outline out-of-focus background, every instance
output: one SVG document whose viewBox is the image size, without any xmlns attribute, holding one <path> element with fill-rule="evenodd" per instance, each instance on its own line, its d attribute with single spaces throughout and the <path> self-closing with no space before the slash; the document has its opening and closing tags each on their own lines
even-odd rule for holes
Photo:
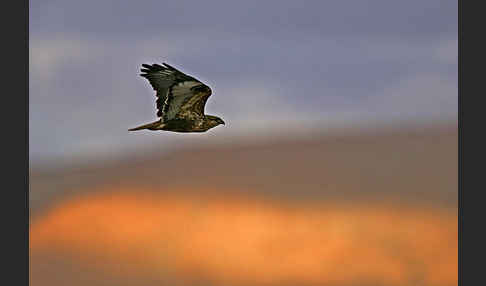
<svg viewBox="0 0 486 286">
<path fill-rule="evenodd" d="M 457 0 L 370 1 L 182 1 L 55 1 L 39 0 L 30 2 L 30 285 L 189 285 L 327 285 L 331 286 L 376 285 L 457 285 Z M 208 84 L 214 91 L 206 106 L 207 113 L 222 117 L 226 123 L 203 134 L 184 134 L 142 131 L 130 134 L 127 129 L 156 119 L 154 92 L 147 81 L 138 75 L 141 64 L 166 62 Z"/>
</svg>

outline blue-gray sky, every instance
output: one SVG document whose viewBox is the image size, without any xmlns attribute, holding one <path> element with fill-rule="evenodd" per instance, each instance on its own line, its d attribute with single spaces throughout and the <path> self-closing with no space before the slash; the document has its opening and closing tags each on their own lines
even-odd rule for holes
<svg viewBox="0 0 486 286">
<path fill-rule="evenodd" d="M 62 158 L 141 149 L 148 144 L 170 145 L 195 135 L 140 133 L 128 133 L 127 128 L 156 120 L 154 92 L 146 80 L 138 75 L 141 63 L 166 62 L 207 83 L 214 91 L 207 105 L 207 113 L 221 116 L 229 124 L 197 136 L 214 137 L 232 134 L 248 135 L 277 128 L 285 133 L 286 125 L 322 128 L 341 123 L 349 125 L 366 122 L 386 122 L 396 120 L 456 120 L 457 113 L 457 1 L 448 0 L 402 1 L 387 0 L 291 1 L 223 1 L 93 1 L 46 1 L 39 0 L 30 2 L 30 154 L 32 163 L 49 157 Z"/>
</svg>

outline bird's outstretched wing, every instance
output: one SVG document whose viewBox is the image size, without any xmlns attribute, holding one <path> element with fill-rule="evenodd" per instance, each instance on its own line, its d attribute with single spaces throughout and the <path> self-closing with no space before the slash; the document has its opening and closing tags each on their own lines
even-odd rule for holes
<svg viewBox="0 0 486 286">
<path fill-rule="evenodd" d="M 193 113 L 200 115 L 204 115 L 204 106 L 207 99 L 211 94 L 211 89 L 201 82 L 193 77 L 187 75 L 164 62 L 163 65 L 154 64 L 150 65 L 146 64 L 142 65 L 142 72 L 141 76 L 147 78 L 156 92 L 157 100 L 157 116 L 161 117 L 165 120 L 169 120 L 178 117 L 184 117 L 189 116 Z"/>
</svg>

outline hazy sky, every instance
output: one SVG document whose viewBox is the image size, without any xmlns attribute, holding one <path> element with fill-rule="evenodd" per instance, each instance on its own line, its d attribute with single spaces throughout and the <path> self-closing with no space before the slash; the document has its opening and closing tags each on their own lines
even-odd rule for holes
<svg viewBox="0 0 486 286">
<path fill-rule="evenodd" d="M 207 113 L 221 116 L 228 124 L 198 136 L 212 136 L 230 134 L 248 134 L 273 128 L 286 129 L 287 124 L 326 128 L 334 124 L 416 119 L 457 119 L 457 1 L 450 0 L 402 1 L 383 0 L 367 1 L 356 0 L 322 1 L 224 1 L 93 1 L 44 1 L 38 0 L 30 2 L 30 155 L 33 162 L 46 158 L 120 151 L 146 144 L 171 144 L 195 135 L 140 133 L 128 133 L 127 128 L 156 120 L 154 92 L 146 80 L 138 75 L 141 63 L 166 62 L 210 85 L 214 92 L 207 105 Z"/>
</svg>

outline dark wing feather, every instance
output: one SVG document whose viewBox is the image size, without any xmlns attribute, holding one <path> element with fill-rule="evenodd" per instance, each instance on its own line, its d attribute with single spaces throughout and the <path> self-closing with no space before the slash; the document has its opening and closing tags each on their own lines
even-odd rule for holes
<svg viewBox="0 0 486 286">
<path fill-rule="evenodd" d="M 180 112 L 178 114 L 179 117 L 182 117 L 194 115 L 203 116 L 204 112 L 205 105 L 208 99 L 212 93 L 211 89 L 207 86 L 203 84 L 203 85 L 194 86 L 191 89 L 194 95 L 186 100 L 180 108 Z"/>
<path fill-rule="evenodd" d="M 188 110 L 184 108 L 198 99 L 200 95 L 199 88 L 206 86 L 198 81 L 186 81 L 174 85 L 169 88 L 167 99 L 163 106 L 163 110 L 162 111 L 164 120 L 168 120 L 176 118 L 193 118 L 199 116 L 204 114 L 202 113 L 197 113 L 187 112 Z"/>
<path fill-rule="evenodd" d="M 147 78 L 154 90 L 156 90 L 156 94 L 157 98 L 156 103 L 158 111 L 157 114 L 158 117 L 164 117 L 164 119 L 170 119 L 167 117 L 173 117 L 174 113 L 174 108 L 169 108 L 173 104 L 177 104 L 182 98 L 174 98 L 177 96 L 186 97 L 190 95 L 184 89 L 190 88 L 198 85 L 202 85 L 202 83 L 193 77 L 185 74 L 171 66 L 163 62 L 163 65 L 155 64 L 150 65 L 142 63 L 141 76 Z M 174 91 L 174 87 L 179 87 Z M 170 110 L 171 114 L 167 115 Z"/>
</svg>

